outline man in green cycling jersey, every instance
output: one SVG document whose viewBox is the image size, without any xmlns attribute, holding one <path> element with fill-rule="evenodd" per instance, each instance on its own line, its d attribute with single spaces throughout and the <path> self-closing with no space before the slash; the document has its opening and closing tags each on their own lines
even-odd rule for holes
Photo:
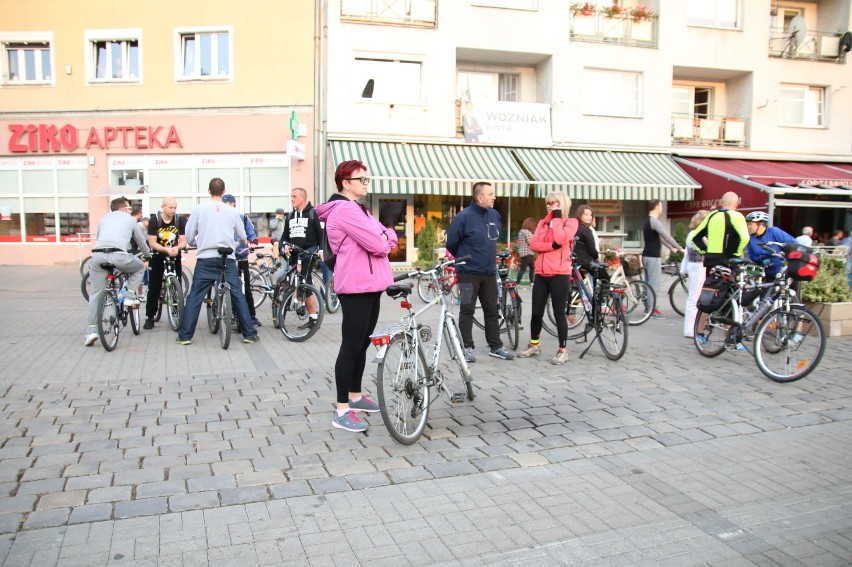
<svg viewBox="0 0 852 567">
<path fill-rule="evenodd" d="M 733 192 L 726 192 L 721 199 L 721 209 L 711 213 L 696 227 L 693 238 L 694 247 L 704 256 L 704 265 L 706 271 L 718 265 L 728 265 L 732 258 L 741 258 L 750 237 L 745 217 L 736 210 L 740 202 L 739 196 Z"/>
</svg>

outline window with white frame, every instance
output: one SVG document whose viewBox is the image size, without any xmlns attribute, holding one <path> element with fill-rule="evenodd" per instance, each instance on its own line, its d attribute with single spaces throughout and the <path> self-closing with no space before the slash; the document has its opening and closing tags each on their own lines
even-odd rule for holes
<svg viewBox="0 0 852 567">
<path fill-rule="evenodd" d="M 641 113 L 641 100 L 640 93 L 641 73 L 595 69 L 585 69 L 583 76 L 583 113 L 587 115 L 594 115 L 628 117 L 639 117 Z"/>
<path fill-rule="evenodd" d="M 374 58 L 356 57 L 354 61 L 352 86 L 356 89 L 355 98 L 366 101 L 395 104 L 422 104 L 422 61 L 399 59 L 390 57 Z"/>
<path fill-rule="evenodd" d="M 740 20 L 741 4 L 740 0 L 688 0 L 687 13 L 687 20 L 689 24 L 705 26 L 731 28 L 740 28 Z"/>
<path fill-rule="evenodd" d="M 0 49 L 2 49 L 2 84 L 52 84 L 54 76 L 52 54 L 52 34 L 48 33 L 5 33 L 0 35 Z"/>
<path fill-rule="evenodd" d="M 825 88 L 805 85 L 782 84 L 779 93 L 780 123 L 783 125 L 817 127 L 825 126 Z"/>
<path fill-rule="evenodd" d="M 521 75 L 517 73 L 502 73 L 461 71 L 457 73 L 458 99 L 480 102 L 487 101 L 521 102 Z"/>
<path fill-rule="evenodd" d="M 141 30 L 94 30 L 85 32 L 88 50 L 87 75 L 89 82 L 96 83 L 121 82 L 141 82 L 141 53 L 140 46 Z"/>
<path fill-rule="evenodd" d="M 176 63 L 176 76 L 178 80 L 203 80 L 230 79 L 232 75 L 232 54 L 233 48 L 232 31 L 229 27 L 212 29 L 212 28 L 186 30 L 177 30 Z"/>
</svg>

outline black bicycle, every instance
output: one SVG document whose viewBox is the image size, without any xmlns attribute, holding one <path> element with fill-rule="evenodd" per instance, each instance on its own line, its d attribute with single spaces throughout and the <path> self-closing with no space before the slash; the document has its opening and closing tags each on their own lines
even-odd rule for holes
<svg viewBox="0 0 852 567">
<path fill-rule="evenodd" d="M 509 278 L 509 266 L 506 264 L 512 253 L 504 251 L 497 254 L 497 258 L 500 262 L 497 272 L 498 296 L 498 308 L 500 331 L 508 334 L 510 345 L 513 350 L 518 349 L 522 312 L 522 301 L 517 288 L 517 284 Z M 481 329 L 485 329 L 481 307 L 477 305 L 473 319 L 474 324 Z"/>
<path fill-rule="evenodd" d="M 117 345 L 121 329 L 130 322 L 131 328 L 134 335 L 138 335 L 141 329 L 139 305 L 128 306 L 124 304 L 124 296 L 127 291 L 127 276 L 122 272 L 118 271 L 114 265 L 109 263 L 102 263 L 101 267 L 108 272 L 105 288 L 100 298 L 97 310 L 97 325 L 98 335 L 102 345 L 108 351 L 114 351 Z"/>
<path fill-rule="evenodd" d="M 165 305 L 166 309 L 169 326 L 173 331 L 177 331 L 180 327 L 183 316 L 185 301 L 185 296 L 181 279 L 177 276 L 176 265 L 176 259 L 170 256 L 165 256 L 164 263 L 163 282 L 158 300 L 159 302 L 155 320 L 159 322 Z"/>
<path fill-rule="evenodd" d="M 307 283 L 302 273 L 302 266 L 304 262 L 308 262 L 308 274 L 319 257 L 316 252 L 309 252 L 291 243 L 282 242 L 282 246 L 288 246 L 292 249 L 292 253 L 297 254 L 297 261 L 277 283 L 273 295 L 272 308 L 273 326 L 281 330 L 282 334 L 290 341 L 301 342 L 310 338 L 320 329 L 325 310 L 325 303 L 320 291 L 313 285 Z"/>
<path fill-rule="evenodd" d="M 233 248 L 221 247 L 217 250 L 222 259 L 222 271 L 218 282 L 212 286 L 206 298 L 208 327 L 211 333 L 219 335 L 221 349 L 225 349 L 229 347 L 232 331 L 235 324 L 233 317 L 233 310 L 230 285 L 227 280 L 226 273 L 227 258 L 233 253 Z"/>
</svg>

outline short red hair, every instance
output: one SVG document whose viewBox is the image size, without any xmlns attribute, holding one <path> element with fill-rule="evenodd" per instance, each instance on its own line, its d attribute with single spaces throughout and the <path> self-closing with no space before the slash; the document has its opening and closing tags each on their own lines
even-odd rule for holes
<svg viewBox="0 0 852 567">
<path fill-rule="evenodd" d="M 350 178 L 353 173 L 362 169 L 366 172 L 368 168 L 359 160 L 351 160 L 340 163 L 337 168 L 335 174 L 335 181 L 338 193 L 343 190 L 342 183 L 344 179 Z"/>
</svg>

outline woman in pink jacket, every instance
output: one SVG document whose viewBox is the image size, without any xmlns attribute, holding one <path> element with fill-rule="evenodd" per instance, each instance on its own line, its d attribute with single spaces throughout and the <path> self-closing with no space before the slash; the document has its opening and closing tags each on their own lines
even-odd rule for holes
<svg viewBox="0 0 852 567">
<path fill-rule="evenodd" d="M 557 191 L 549 193 L 545 199 L 548 215 L 539 222 L 530 242 L 531 251 L 538 253 L 535 263 L 535 282 L 532 299 L 531 338 L 528 348 L 517 355 L 521 358 L 536 356 L 541 353 L 539 342 L 546 303 L 549 296 L 554 314 L 564 314 L 570 290 L 570 276 L 572 269 L 571 256 L 574 238 L 578 228 L 578 220 L 567 216 L 572 202 L 565 193 Z M 565 364 L 568 360 L 567 345 L 567 318 L 556 316 L 559 345 L 557 353 L 550 362 L 556 365 Z"/>
<path fill-rule="evenodd" d="M 379 412 L 379 407 L 374 400 L 361 394 L 361 384 L 366 362 L 366 353 L 370 343 L 369 338 L 376 326 L 379 314 L 381 295 L 393 282 L 388 255 L 399 244 L 395 230 L 381 225 L 358 200 L 367 195 L 370 180 L 365 166 L 361 161 L 353 160 L 340 163 L 334 176 L 338 193 L 332 196 L 328 202 L 316 207 L 319 218 L 325 222 L 330 251 L 337 256 L 334 267 L 335 281 L 334 286 L 342 306 L 342 340 L 335 366 L 335 376 L 337 395 L 337 408 L 332 420 L 332 426 L 355 432 L 365 431 L 368 424 L 357 416 L 356 412 Z"/>
</svg>

